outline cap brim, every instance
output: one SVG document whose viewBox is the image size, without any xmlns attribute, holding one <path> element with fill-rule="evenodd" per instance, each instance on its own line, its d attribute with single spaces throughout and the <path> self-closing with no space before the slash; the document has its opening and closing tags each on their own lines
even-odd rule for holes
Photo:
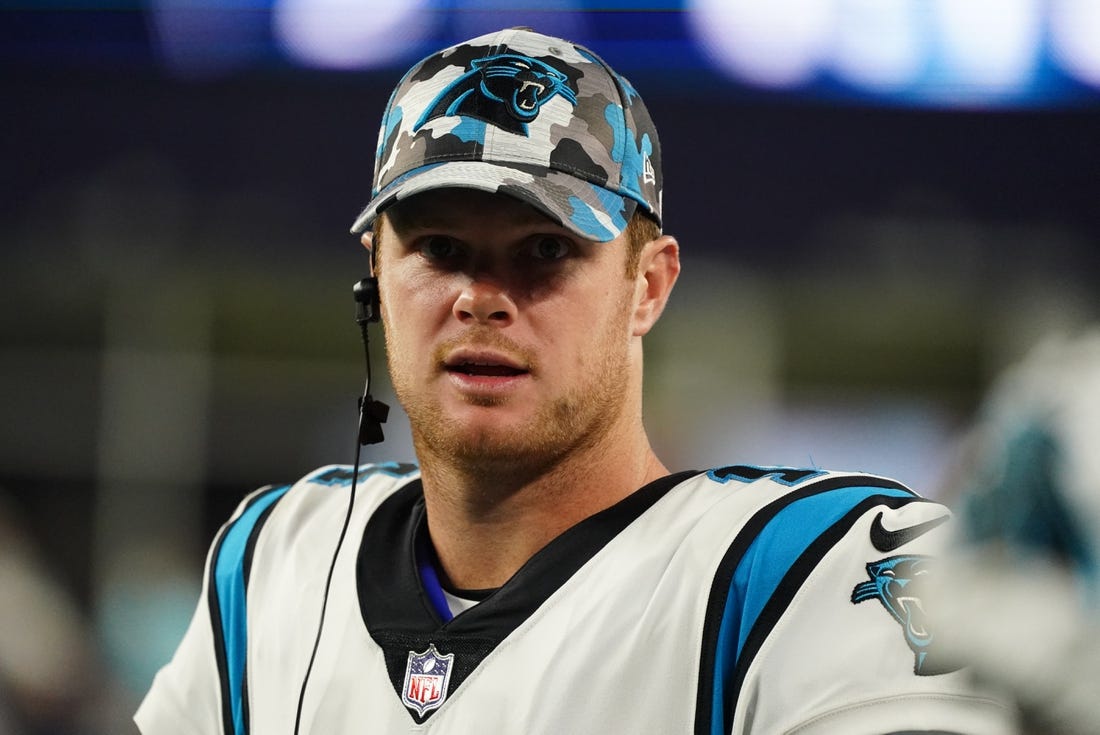
<svg viewBox="0 0 1100 735">
<path fill-rule="evenodd" d="M 399 201 L 420 193 L 441 188 L 466 188 L 506 195 L 526 202 L 549 218 L 582 238 L 597 242 L 607 242 L 620 236 L 637 207 L 637 201 L 568 174 L 534 165 L 510 164 L 506 166 L 482 161 L 458 161 L 424 165 L 409 172 L 394 181 L 369 202 L 350 229 L 355 234 L 364 232 L 384 210 Z"/>
</svg>

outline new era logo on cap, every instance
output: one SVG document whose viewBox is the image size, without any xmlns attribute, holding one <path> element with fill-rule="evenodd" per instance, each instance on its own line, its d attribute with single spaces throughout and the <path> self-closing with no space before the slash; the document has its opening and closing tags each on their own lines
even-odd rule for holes
<svg viewBox="0 0 1100 735">
<path fill-rule="evenodd" d="M 527 202 L 558 223 L 591 240 L 608 241 L 619 235 L 638 206 L 660 222 L 660 154 L 656 131 L 644 105 L 633 87 L 587 49 L 563 40 L 520 29 L 510 29 L 468 41 L 426 58 L 409 71 L 394 91 L 380 131 L 371 199 L 351 229 L 362 233 L 391 203 L 423 191 L 445 187 L 465 187 L 506 194 Z"/>
</svg>

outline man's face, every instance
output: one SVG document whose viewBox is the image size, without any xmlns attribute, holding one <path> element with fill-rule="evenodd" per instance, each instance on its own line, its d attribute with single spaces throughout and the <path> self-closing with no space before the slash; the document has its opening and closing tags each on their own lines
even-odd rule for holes
<svg viewBox="0 0 1100 735">
<path fill-rule="evenodd" d="M 636 382 L 630 379 L 632 360 L 641 360 L 632 321 L 636 283 L 625 275 L 625 237 L 604 244 L 582 240 L 521 202 L 505 196 L 452 188 L 425 193 L 394 206 L 384 219 L 379 239 L 379 278 L 390 371 L 397 395 L 409 415 L 419 455 L 457 459 L 468 467 L 536 470 L 547 468 L 571 449 L 597 442 L 617 420 Z"/>
</svg>

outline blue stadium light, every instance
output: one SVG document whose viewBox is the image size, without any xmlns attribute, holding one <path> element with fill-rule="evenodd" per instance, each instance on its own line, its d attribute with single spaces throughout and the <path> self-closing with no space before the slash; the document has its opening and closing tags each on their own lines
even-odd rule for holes
<svg viewBox="0 0 1100 735">
<path fill-rule="evenodd" d="M 1025 94 L 1033 82 L 1041 47 L 1041 29 L 1042 19 L 1038 0 L 937 0 L 931 6 L 943 69 L 943 90 L 931 89 L 932 97 L 944 92 L 948 99 L 959 95 L 962 101 Z"/>
<path fill-rule="evenodd" d="M 1054 55 L 1064 69 L 1079 81 L 1090 86 L 1100 88 L 1100 3 L 1095 0 L 1053 0 L 1050 9 L 1050 28 Z"/>
<path fill-rule="evenodd" d="M 309 67 L 339 69 L 366 69 L 386 66 L 403 58 L 434 32 L 438 19 L 437 13 L 425 12 L 430 0 L 404 0 L 398 3 L 387 0 L 276 0 L 272 12 L 272 33 L 283 53 L 295 63 Z"/>
<path fill-rule="evenodd" d="M 766 3 L 755 0 L 688 0 L 691 25 L 697 36 L 697 40 L 712 63 L 738 80 L 763 87 L 782 88 L 796 87 L 812 82 L 829 50 L 835 19 L 832 4 L 816 0 L 776 0 Z"/>
<path fill-rule="evenodd" d="M 844 4 L 835 31 L 832 60 L 833 69 L 838 76 L 853 86 L 876 92 L 894 92 L 911 86 L 922 72 L 929 54 L 928 35 L 922 26 L 923 18 L 916 0 L 847 0 Z"/>
<path fill-rule="evenodd" d="M 501 27 L 523 25 L 589 45 L 627 74 L 650 75 L 649 83 L 674 89 L 729 80 L 727 91 L 737 94 L 756 89 L 790 98 L 922 107 L 1033 108 L 1100 104 L 1100 0 L 523 0 L 78 0 L 25 0 L 0 10 L 0 56 L 7 62 L 40 65 L 157 65 L 169 75 L 199 78 L 245 73 L 262 68 L 296 66 L 325 70 L 398 69 L 433 50 Z"/>
<path fill-rule="evenodd" d="M 812 96 L 868 98 L 892 104 L 975 107 L 1033 106 L 1069 99 L 1081 100 L 1089 96 L 1080 85 L 1100 86 L 1100 3 L 1095 0 L 771 0 L 685 0 L 691 31 L 706 60 L 736 83 Z"/>
</svg>

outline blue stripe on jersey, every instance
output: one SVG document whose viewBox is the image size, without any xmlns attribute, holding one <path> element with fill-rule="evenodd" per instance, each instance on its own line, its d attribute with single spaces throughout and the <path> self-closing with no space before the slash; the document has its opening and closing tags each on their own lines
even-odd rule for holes
<svg viewBox="0 0 1100 735">
<path fill-rule="evenodd" d="M 736 567 L 721 621 L 717 644 L 712 702 L 711 733 L 721 735 L 724 731 L 726 698 L 729 680 L 739 659 L 746 640 L 762 610 L 792 566 L 816 539 L 860 503 L 873 496 L 883 496 L 912 499 L 914 494 L 905 490 L 885 487 L 841 487 L 794 501 L 778 512 L 753 540 Z"/>
<path fill-rule="evenodd" d="M 418 471 L 418 467 L 412 464 L 395 462 L 386 462 L 373 464 L 361 465 L 357 473 L 353 473 L 351 465 L 343 465 L 320 470 L 305 478 L 310 483 L 347 487 L 351 485 L 353 478 L 357 477 L 357 481 L 365 481 L 370 475 L 381 474 L 397 478 L 406 477 Z"/>
<path fill-rule="evenodd" d="M 247 632 L 247 612 L 245 578 L 246 573 L 245 564 L 249 543 L 258 523 L 268 509 L 289 490 L 291 486 L 283 486 L 271 490 L 255 499 L 232 524 L 222 538 L 214 565 L 214 577 L 221 626 L 221 637 L 224 648 L 226 669 L 234 735 L 246 735 L 244 708 L 242 693 L 245 671 Z"/>
</svg>

